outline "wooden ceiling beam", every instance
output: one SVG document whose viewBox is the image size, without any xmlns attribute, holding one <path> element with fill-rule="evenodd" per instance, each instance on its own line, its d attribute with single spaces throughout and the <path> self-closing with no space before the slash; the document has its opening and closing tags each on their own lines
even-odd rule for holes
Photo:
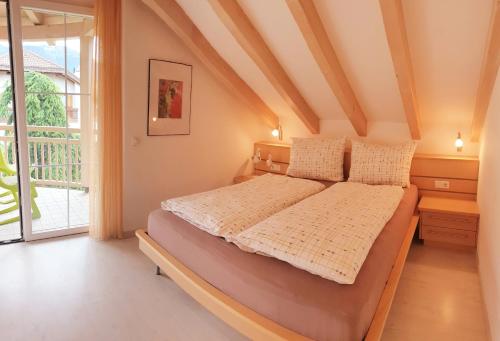
<svg viewBox="0 0 500 341">
<path fill-rule="evenodd" d="M 65 35 L 68 38 L 79 37 L 88 34 L 92 30 L 92 26 L 85 21 L 65 24 L 44 25 L 26 26 L 22 26 L 22 35 L 24 41 L 38 41 L 53 40 L 64 39 Z M 7 27 L 0 27 L 0 39 L 8 39 Z"/>
<path fill-rule="evenodd" d="M 288 6 L 292 13 L 294 18 L 306 41 L 312 54 L 320 68 L 332 91 L 338 100 L 350 122 L 359 136 L 367 136 L 367 120 L 362 110 L 346 75 L 338 59 L 333 46 L 330 41 L 313 1 L 309 0 L 287 0 Z"/>
<path fill-rule="evenodd" d="M 236 0 L 210 0 L 210 3 L 218 16 L 239 43 L 260 69 L 275 88 L 280 94 L 309 130 L 313 133 L 319 133 L 319 119 L 318 117 L 295 86 L 279 62 L 256 29 Z"/>
<path fill-rule="evenodd" d="M 267 105 L 247 84 L 215 50 L 175 0 L 143 0 L 143 2 L 164 21 L 167 25 L 184 43 L 205 65 L 227 88 L 237 93 L 239 97 L 252 106 L 256 111 L 264 120 L 269 127 L 275 128 L 279 123 L 279 118 Z"/>
<path fill-rule="evenodd" d="M 500 63 L 500 5 L 499 1 L 495 1 L 491 20 L 490 29 L 488 36 L 487 44 L 482 62 L 480 79 L 477 92 L 472 126 L 471 138 L 472 142 L 478 142 L 480 138 L 481 133 L 489 106 L 493 89 L 495 85 L 498 70 Z"/>
<path fill-rule="evenodd" d="M 413 139 L 420 139 L 421 137 L 419 110 L 410 52 L 408 42 L 403 10 L 401 0 L 379 0 L 380 4 L 388 43 L 390 50 L 402 100 L 410 132 Z"/>
<path fill-rule="evenodd" d="M 27 9 L 25 9 L 23 10 L 26 16 L 31 22 L 34 25 L 39 25 L 43 24 L 44 19 L 44 15 L 41 13 L 36 12 L 33 10 Z"/>
</svg>

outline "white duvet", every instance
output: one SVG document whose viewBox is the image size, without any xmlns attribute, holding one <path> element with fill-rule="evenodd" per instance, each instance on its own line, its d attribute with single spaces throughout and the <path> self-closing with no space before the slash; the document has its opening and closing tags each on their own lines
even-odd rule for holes
<svg viewBox="0 0 500 341">
<path fill-rule="evenodd" d="M 228 241 L 232 241 L 233 236 L 256 224 L 277 212 L 323 190 L 325 186 L 319 182 L 271 174 L 266 174 L 245 182 L 209 191 L 167 200 L 162 202 L 162 209 L 169 211 L 189 222 L 199 228 L 213 235 L 223 237 Z"/>
<path fill-rule="evenodd" d="M 234 242 L 245 251 L 254 252 L 277 258 L 299 268 L 333 281 L 343 284 L 353 283 L 373 243 L 388 221 L 393 215 L 403 196 L 403 188 L 395 186 L 377 186 L 354 183 L 337 183 L 331 187 L 276 214 L 237 235 Z"/>
</svg>

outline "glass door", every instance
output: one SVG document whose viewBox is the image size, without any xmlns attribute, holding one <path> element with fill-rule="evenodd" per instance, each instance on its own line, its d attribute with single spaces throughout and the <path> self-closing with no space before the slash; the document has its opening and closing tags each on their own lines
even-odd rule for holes
<svg viewBox="0 0 500 341">
<path fill-rule="evenodd" d="M 31 240 L 84 232 L 88 230 L 89 215 L 88 176 L 90 125 L 90 88 L 94 40 L 92 18 L 88 10 L 68 5 L 61 5 L 42 1 L 12 0 L 11 5 L 13 17 L 13 42 L 15 62 L 16 91 L 20 94 L 17 99 L 20 129 L 19 136 L 24 231 L 26 240 Z"/>
<path fill-rule="evenodd" d="M 19 171 L 17 166 L 16 129 L 16 117 L 14 108 L 14 95 L 12 77 L 12 61 L 8 5 L 6 1 L 0 1 L 0 244 L 23 240 L 23 231 L 21 226 L 20 211 Z"/>
</svg>

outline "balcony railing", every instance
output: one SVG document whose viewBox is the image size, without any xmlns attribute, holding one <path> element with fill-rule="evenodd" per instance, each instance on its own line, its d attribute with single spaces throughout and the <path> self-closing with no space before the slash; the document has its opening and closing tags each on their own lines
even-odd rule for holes
<svg viewBox="0 0 500 341">
<path fill-rule="evenodd" d="M 60 133 L 61 137 L 28 136 L 30 171 L 31 177 L 38 186 L 68 186 L 74 188 L 86 187 L 82 181 L 85 176 L 82 173 L 82 149 L 80 137 L 80 128 L 55 127 L 49 126 L 27 126 L 28 135 L 33 132 Z M 3 154 L 10 164 L 16 164 L 15 158 L 14 126 L 4 124 L 0 126 L 0 149 Z"/>
</svg>

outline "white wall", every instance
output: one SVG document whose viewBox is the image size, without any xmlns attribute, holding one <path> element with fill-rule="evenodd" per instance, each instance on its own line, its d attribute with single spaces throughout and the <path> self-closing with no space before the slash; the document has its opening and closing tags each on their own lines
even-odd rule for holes
<svg viewBox="0 0 500 341">
<path fill-rule="evenodd" d="M 492 340 L 500 340 L 500 246 L 500 212 L 499 208 L 500 196 L 500 155 L 499 151 L 500 141 L 499 129 L 500 125 L 500 78 L 497 79 L 482 135 L 480 158 L 480 169 L 478 195 L 481 215 L 478 242 L 478 253 L 480 277 L 491 330 Z"/>
<path fill-rule="evenodd" d="M 147 214 L 160 206 L 161 201 L 171 197 L 206 190 L 231 183 L 234 176 L 250 170 L 248 161 L 253 151 L 253 142 L 266 138 L 268 130 L 258 117 L 245 105 L 215 80 L 198 59 L 196 59 L 159 18 L 143 5 L 140 0 L 125 0 L 123 4 L 123 93 L 124 137 L 124 230 L 131 230 L 146 226 Z M 174 136 L 146 137 L 146 130 L 148 92 L 148 58 L 155 58 L 193 64 L 193 71 L 191 125 L 191 134 L 187 136 Z M 139 140 L 138 145 L 133 146 L 134 137 Z"/>
<path fill-rule="evenodd" d="M 469 138 L 470 122 L 465 124 L 449 126 L 442 124 L 422 129 L 422 137 L 418 142 L 416 153 L 447 155 L 472 156 L 478 156 L 479 152 L 479 143 L 472 143 Z M 346 136 L 353 139 L 362 140 L 377 143 L 400 143 L 410 140 L 411 138 L 407 123 L 374 121 L 368 123 L 368 137 L 358 137 L 349 120 L 333 120 L 325 119 L 320 121 L 321 132 L 319 136 L 334 136 L 332 137 Z M 302 137 L 313 136 L 298 118 L 294 117 L 280 118 L 283 129 L 284 142 L 290 143 L 290 137 Z M 456 147 L 454 145 L 458 131 L 461 131 L 464 143 L 464 147 L 462 152 L 457 152 Z"/>
</svg>

